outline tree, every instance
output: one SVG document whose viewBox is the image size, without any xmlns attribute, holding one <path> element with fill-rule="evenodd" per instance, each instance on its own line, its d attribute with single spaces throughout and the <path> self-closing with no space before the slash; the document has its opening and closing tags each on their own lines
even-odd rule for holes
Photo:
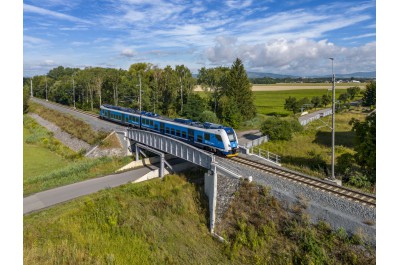
<svg viewBox="0 0 400 265">
<path fill-rule="evenodd" d="M 193 94 L 189 96 L 189 97 L 186 104 L 183 109 L 183 115 L 188 118 L 194 120 L 198 121 L 200 118 L 200 114 L 204 112 L 206 110 L 207 106 L 207 102 L 198 94 Z"/>
<path fill-rule="evenodd" d="M 350 97 L 351 96 L 347 93 L 342 93 L 344 94 L 340 94 L 338 100 L 339 100 L 344 103 L 347 103 L 349 101 Z"/>
<path fill-rule="evenodd" d="M 357 87 L 351 87 L 347 88 L 347 93 L 349 96 L 350 100 L 354 100 L 354 99 L 360 92 L 360 87 L 356 86 Z"/>
<path fill-rule="evenodd" d="M 226 80 L 229 72 L 229 67 L 224 67 L 208 68 L 202 67 L 199 71 L 197 78 L 198 84 L 202 85 L 202 89 L 206 92 L 210 99 L 211 104 L 215 113 L 217 113 L 218 105 L 218 101 L 222 94 L 222 90 L 225 85 Z M 210 91 L 207 90 L 210 89 Z"/>
<path fill-rule="evenodd" d="M 188 96 L 191 91 L 193 87 L 194 81 L 192 77 L 192 75 L 190 71 L 186 66 L 182 65 L 176 65 L 175 70 L 179 79 L 180 95 L 180 111 L 181 115 L 183 113 L 184 103 L 188 98 Z"/>
<path fill-rule="evenodd" d="M 375 183 L 376 179 L 376 112 L 374 111 L 366 117 L 365 121 L 363 122 L 353 118 L 350 122 L 350 125 L 353 125 L 352 130 L 356 135 L 356 141 L 355 152 L 356 150 L 355 158 L 357 162 L 361 167 L 363 172 L 367 175 L 371 182 L 371 183 Z"/>
<path fill-rule="evenodd" d="M 211 111 L 207 110 L 204 110 L 199 116 L 199 121 L 201 122 L 205 122 L 218 123 L 218 119 L 215 113 Z"/>
<path fill-rule="evenodd" d="M 299 109 L 299 103 L 295 97 L 289 96 L 289 98 L 285 99 L 284 109 L 289 110 L 287 111 L 292 111 L 294 115 Z"/>
<path fill-rule="evenodd" d="M 311 99 L 311 103 L 315 109 L 318 107 L 320 107 L 322 103 L 321 98 L 317 96 L 315 96 Z"/>
<path fill-rule="evenodd" d="M 322 94 L 321 102 L 324 107 L 325 107 L 329 104 L 331 103 L 332 99 L 331 95 L 329 94 L 324 94 L 323 96 Z"/>
<path fill-rule="evenodd" d="M 236 104 L 232 104 L 231 100 L 228 96 L 224 95 L 219 99 L 218 104 L 219 108 L 217 113 L 219 118 L 220 118 L 221 122 L 225 124 L 233 127 L 236 128 L 238 127 L 241 121 L 241 115 L 239 110 Z"/>
<path fill-rule="evenodd" d="M 23 112 L 24 114 L 28 112 L 28 102 L 30 98 L 30 88 L 28 84 L 24 84 L 23 87 Z"/>
<path fill-rule="evenodd" d="M 364 95 L 362 99 L 362 102 L 363 106 L 369 106 L 372 110 L 372 107 L 376 105 L 376 82 L 374 81 L 366 85 L 366 89 Z"/>
<path fill-rule="evenodd" d="M 226 81 L 225 85 L 223 88 L 222 94 L 229 98 L 229 104 L 234 105 L 236 109 L 238 109 L 239 113 L 238 117 L 240 122 L 243 120 L 248 120 L 254 118 L 256 114 L 256 109 L 254 103 L 254 97 L 251 84 L 248 79 L 247 74 L 241 60 L 237 58 L 231 67 L 228 75 Z"/>
</svg>

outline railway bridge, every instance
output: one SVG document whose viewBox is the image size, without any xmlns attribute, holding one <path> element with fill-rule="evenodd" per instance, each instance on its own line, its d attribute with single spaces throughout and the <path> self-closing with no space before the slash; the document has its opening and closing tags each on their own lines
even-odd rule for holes
<svg viewBox="0 0 400 265">
<path fill-rule="evenodd" d="M 242 179 L 242 177 L 217 163 L 213 154 L 200 149 L 176 139 L 163 135 L 143 130 L 128 128 L 126 132 L 126 137 L 129 142 L 130 150 L 136 154 L 136 160 L 139 160 L 141 149 L 147 150 L 159 156 L 160 156 L 160 168 L 159 172 L 161 179 L 164 175 L 164 165 L 172 169 L 164 157 L 166 153 L 190 162 L 206 169 L 209 171 L 205 174 L 205 192 L 209 199 L 210 221 L 210 229 L 213 234 L 214 230 L 216 218 L 217 196 L 217 175 L 221 174 L 227 177 Z"/>
</svg>

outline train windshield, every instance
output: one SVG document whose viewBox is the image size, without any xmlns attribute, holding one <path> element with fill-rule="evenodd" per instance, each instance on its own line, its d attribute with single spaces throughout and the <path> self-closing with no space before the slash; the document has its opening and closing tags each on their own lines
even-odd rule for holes
<svg viewBox="0 0 400 265">
<path fill-rule="evenodd" d="M 233 133 L 228 133 L 227 136 L 228 134 L 228 138 L 230 142 L 231 142 L 235 141 L 235 137 Z"/>
</svg>

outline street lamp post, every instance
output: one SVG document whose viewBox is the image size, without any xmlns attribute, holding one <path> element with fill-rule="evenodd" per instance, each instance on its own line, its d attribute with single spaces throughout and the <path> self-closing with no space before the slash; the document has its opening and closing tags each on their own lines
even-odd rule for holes
<svg viewBox="0 0 400 265">
<path fill-rule="evenodd" d="M 331 160 L 332 166 L 332 171 L 331 180 L 335 180 L 334 168 L 334 164 L 335 158 L 334 160 L 335 150 L 335 129 L 334 125 L 335 119 L 335 76 L 333 70 L 333 66 L 334 58 L 329 58 L 332 62 L 332 156 Z"/>
</svg>

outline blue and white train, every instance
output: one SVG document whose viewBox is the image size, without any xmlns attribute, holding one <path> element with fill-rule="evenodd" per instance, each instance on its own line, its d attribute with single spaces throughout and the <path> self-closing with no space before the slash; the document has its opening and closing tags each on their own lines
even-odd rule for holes
<svg viewBox="0 0 400 265">
<path fill-rule="evenodd" d="M 176 118 L 176 119 L 167 118 L 154 113 L 142 111 L 121 107 L 104 104 L 100 108 L 100 118 L 116 122 L 128 126 L 155 132 L 184 141 L 197 147 L 228 157 L 238 156 L 238 143 L 237 136 L 233 128 L 206 122 L 205 123 L 195 122 L 189 119 Z"/>
</svg>

